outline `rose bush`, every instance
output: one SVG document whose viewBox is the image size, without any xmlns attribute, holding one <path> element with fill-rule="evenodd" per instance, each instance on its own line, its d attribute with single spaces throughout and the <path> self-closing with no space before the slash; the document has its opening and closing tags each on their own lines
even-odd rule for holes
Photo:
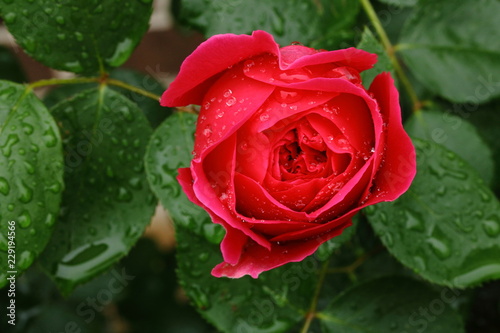
<svg viewBox="0 0 500 333">
<path fill-rule="evenodd" d="M 184 62 L 178 76 L 162 97 L 161 104 L 167 106 L 201 105 L 196 131 L 194 155 L 190 168 L 179 169 L 178 179 L 190 200 L 206 209 L 214 222 L 222 225 L 227 230 L 221 246 L 224 261 L 212 270 L 214 276 L 240 277 L 248 274 L 255 278 L 262 272 L 293 261 L 299 261 L 310 255 L 324 242 L 338 235 L 351 224 L 351 219 L 362 207 L 396 199 L 408 189 L 416 171 L 414 147 L 402 127 L 398 93 L 389 73 L 379 73 L 367 91 L 362 85 L 359 73 L 372 67 L 376 61 L 376 55 L 354 48 L 333 51 L 315 50 L 298 44 L 280 48 L 268 33 L 256 30 L 251 36 L 226 34 L 212 37 L 198 47 Z"/>
</svg>

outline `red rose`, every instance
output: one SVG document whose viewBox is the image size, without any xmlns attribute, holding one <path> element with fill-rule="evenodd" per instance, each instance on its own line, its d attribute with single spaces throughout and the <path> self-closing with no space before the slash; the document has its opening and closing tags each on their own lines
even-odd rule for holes
<svg viewBox="0 0 500 333">
<path fill-rule="evenodd" d="M 201 105 L 196 131 L 194 155 L 190 168 L 179 169 L 178 179 L 190 200 L 207 210 L 214 222 L 222 225 L 227 231 L 221 246 L 224 262 L 213 268 L 212 275 L 237 278 L 247 274 L 255 278 L 262 272 L 290 262 L 299 261 L 310 255 L 324 242 L 338 235 L 351 224 L 351 217 L 364 207 L 384 201 L 394 200 L 407 190 L 416 172 L 414 147 L 402 127 L 398 93 L 389 73 L 377 75 L 368 91 L 362 86 L 359 72 L 373 67 L 377 56 L 355 48 L 332 51 L 321 51 L 297 45 L 280 48 L 268 33 L 256 30 L 251 36 L 226 34 L 214 36 L 199 46 L 184 62 L 178 76 L 161 98 L 163 106 Z"/>
</svg>

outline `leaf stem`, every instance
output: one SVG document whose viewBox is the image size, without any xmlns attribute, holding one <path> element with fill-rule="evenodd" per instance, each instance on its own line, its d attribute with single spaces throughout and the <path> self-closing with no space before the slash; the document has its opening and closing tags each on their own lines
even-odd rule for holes
<svg viewBox="0 0 500 333">
<path fill-rule="evenodd" d="M 142 89 L 128 84 L 122 81 L 108 78 L 105 82 L 105 83 L 126 89 L 132 92 L 134 92 L 158 101 L 160 100 L 161 96 L 154 94 Z"/>
<path fill-rule="evenodd" d="M 98 83 L 102 80 L 98 77 L 81 77 L 83 78 L 61 79 L 47 79 L 41 80 L 28 84 L 27 87 L 29 90 L 47 86 L 56 85 L 73 84 L 94 83 Z"/>
<path fill-rule="evenodd" d="M 319 278 L 317 286 L 312 299 L 310 307 L 306 315 L 306 319 L 304 324 L 300 332 L 301 333 L 307 333 L 312 322 L 312 321 L 316 316 L 316 310 L 319 297 L 324 281 L 325 277 L 327 273 L 329 264 L 329 259 L 323 263 L 323 265 L 319 274 Z"/>
<path fill-rule="evenodd" d="M 400 80 L 413 104 L 413 111 L 415 112 L 421 108 L 421 103 L 414 89 L 404 71 L 402 67 L 395 54 L 395 50 L 388 37 L 370 1 L 371 0 L 359 0 L 364 10 L 374 27 L 376 31 L 379 36 L 381 42 L 387 53 L 396 72 L 396 73 Z"/>
<path fill-rule="evenodd" d="M 67 79 L 49 79 L 41 80 L 31 83 L 27 85 L 27 89 L 30 90 L 42 87 L 56 85 L 74 84 L 93 83 L 107 84 L 119 87 L 130 91 L 147 97 L 155 100 L 156 101 L 160 100 L 161 96 L 152 93 L 135 86 L 131 85 L 119 80 L 109 78 L 106 73 L 99 77 L 82 77 Z"/>
</svg>

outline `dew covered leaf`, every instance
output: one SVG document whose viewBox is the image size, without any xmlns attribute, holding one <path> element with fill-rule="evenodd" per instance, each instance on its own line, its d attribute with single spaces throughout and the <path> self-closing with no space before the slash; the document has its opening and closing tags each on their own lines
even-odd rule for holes
<svg viewBox="0 0 500 333">
<path fill-rule="evenodd" d="M 426 279 L 438 284 L 461 288 L 475 286 L 485 281 L 500 278 L 500 205 L 497 199 L 472 167 L 467 164 L 456 154 L 433 142 L 413 139 L 417 152 L 417 174 L 409 190 L 394 202 L 378 204 L 364 209 L 369 220 L 386 247 L 400 262 L 409 267 Z"/>
<path fill-rule="evenodd" d="M 324 333 L 363 333 L 394 332 L 419 333 L 424 331 L 428 333 L 438 333 L 447 332 L 461 333 L 466 332 L 460 318 L 448 304 L 457 297 L 452 290 L 446 290 L 440 294 L 436 292 L 422 282 L 403 277 L 385 277 L 369 281 L 355 286 L 339 296 L 331 302 L 326 309 L 317 314 Z"/>
<path fill-rule="evenodd" d="M 262 273 L 257 280 L 247 276 L 238 279 L 218 278 L 213 277 L 210 273 L 213 267 L 222 261 L 219 246 L 211 243 L 182 226 L 178 226 L 176 230 L 177 242 L 178 277 L 187 295 L 203 317 L 223 332 L 232 333 L 232 332 L 273 333 L 289 332 L 291 328 L 304 320 L 304 316 L 310 304 L 314 289 L 318 281 L 317 271 L 321 266 L 320 262 L 313 256 L 309 257 L 298 263 L 290 263 L 281 267 Z"/>
<path fill-rule="evenodd" d="M 45 0 L 17 0 L 0 2 L 0 16 L 4 18 L 7 27 L 21 47 L 31 56 L 46 65 L 53 68 L 78 73 L 93 73 L 122 65 L 128 58 L 147 30 L 152 8 L 152 0 L 124 0 L 120 1 L 108 0 L 92 0 L 88 1 L 72 0 L 59 1 Z"/>
<path fill-rule="evenodd" d="M 377 62 L 373 68 L 367 70 L 362 72 L 361 76 L 364 87 L 368 89 L 375 76 L 383 72 L 391 72 L 392 79 L 397 79 L 390 59 L 383 47 L 378 41 L 373 34 L 369 28 L 365 27 L 362 35 L 361 40 L 357 46 L 357 48 L 364 50 L 368 52 L 377 54 Z"/>
<path fill-rule="evenodd" d="M 480 175 L 487 185 L 491 184 L 494 171 L 494 166 L 492 152 L 479 134 L 475 127 L 466 120 L 450 113 L 444 112 L 437 110 L 424 110 L 413 114 L 405 124 L 405 129 L 410 136 L 434 142 L 443 146 L 452 151 L 469 163 Z"/>
<path fill-rule="evenodd" d="M 213 223 L 205 210 L 189 201 L 176 179 L 180 167 L 189 167 L 192 157 L 191 153 L 194 145 L 194 134 L 197 116 L 189 113 L 178 112 L 173 114 L 157 128 L 151 138 L 146 155 L 145 164 L 149 182 L 153 191 L 160 200 L 162 204 L 169 212 L 175 224 L 183 226 L 199 235 L 203 236 L 214 244 L 219 244 L 224 234 L 223 228 L 219 225 Z"/>
<path fill-rule="evenodd" d="M 218 34 L 228 33 L 241 34 L 249 34 L 255 30 L 265 30 L 273 35 L 278 44 L 284 46 L 297 41 L 309 47 L 329 49 L 339 48 L 341 44 L 353 37 L 352 27 L 359 11 L 359 1 L 329 0 L 320 0 L 316 1 L 304 0 L 277 0 L 273 1 L 261 0 L 251 1 L 237 0 L 231 1 L 177 0 L 174 7 L 177 18 L 183 24 L 201 30 L 208 37 Z"/>
<path fill-rule="evenodd" d="M 26 270 L 42 252 L 51 236 L 59 209 L 63 184 L 63 158 L 60 138 L 56 124 L 46 108 L 31 91 L 26 90 L 24 86 L 5 81 L 0 81 L 0 288 L 6 285 L 7 271 L 15 271 L 19 274 Z M 15 247 L 15 258 L 8 256 L 9 240 Z M 11 230 L 9 221 L 15 221 Z M 14 259 L 16 264 L 7 260 Z"/>
<path fill-rule="evenodd" d="M 147 182 L 143 165 L 143 159 L 147 143 L 152 132 L 151 128 L 143 114 L 133 102 L 105 86 L 89 90 L 56 105 L 51 110 L 60 125 L 64 144 L 65 178 L 67 189 L 63 194 L 60 221 L 42 260 L 43 267 L 47 270 L 64 294 L 71 292 L 73 288 L 107 269 L 127 253 L 141 235 L 145 227 L 149 223 L 155 207 L 155 201 Z"/>
<path fill-rule="evenodd" d="M 418 80 L 429 90 L 454 102 L 463 102 L 482 103 L 500 96 L 500 64 L 498 60 L 500 56 L 500 24 L 497 16 L 500 11 L 500 2 L 496 0 L 421 0 L 412 15 L 407 21 L 400 38 L 398 49 L 408 67 Z"/>
</svg>

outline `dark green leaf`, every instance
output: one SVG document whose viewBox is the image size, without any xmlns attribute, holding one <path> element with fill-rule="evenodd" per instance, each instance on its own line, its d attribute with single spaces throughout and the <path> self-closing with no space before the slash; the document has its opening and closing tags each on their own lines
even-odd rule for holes
<svg viewBox="0 0 500 333">
<path fill-rule="evenodd" d="M 500 64 L 498 60 L 500 56 L 500 27 L 498 17 L 500 10 L 500 2 L 496 0 L 424 0 L 419 2 L 412 17 L 408 20 L 403 31 L 398 49 L 412 72 L 428 89 L 454 102 L 463 102 L 482 103 L 500 95 Z"/>
<path fill-rule="evenodd" d="M 8 272 L 15 271 L 19 274 L 28 268 L 44 249 L 51 235 L 58 212 L 63 187 L 62 178 L 63 171 L 61 141 L 56 124 L 48 111 L 32 92 L 19 85 L 5 81 L 0 81 L 0 235 L 0 288 L 6 285 Z M 10 247 L 14 247 L 15 257 L 8 256 L 9 242 L 11 241 Z"/>
<path fill-rule="evenodd" d="M 151 138 L 146 157 L 146 170 L 151 187 L 162 204 L 169 212 L 175 223 L 184 226 L 199 235 L 204 235 L 211 243 L 219 244 L 224 234 L 223 228 L 219 225 L 211 223 L 209 215 L 201 208 L 190 202 L 182 190 L 176 179 L 178 168 L 189 166 L 192 158 L 191 152 L 194 145 L 194 134 L 197 115 L 184 113 L 174 113 L 157 129 Z"/>
<path fill-rule="evenodd" d="M 333 252 L 339 249 L 343 244 L 347 242 L 352 238 L 355 233 L 357 224 L 359 219 L 359 214 L 354 216 L 352 221 L 353 225 L 344 230 L 342 234 L 329 240 L 321 245 L 318 249 L 316 253 L 317 257 L 321 260 L 325 260 L 329 259 Z"/>
<path fill-rule="evenodd" d="M 132 92 L 129 90 L 115 86 L 110 86 L 110 88 L 119 92 L 138 105 L 149 121 L 151 125 L 155 128 L 171 113 L 171 109 L 161 106 L 158 100 L 155 100 L 140 94 Z M 119 80 L 133 86 L 144 90 L 154 94 L 161 95 L 165 89 L 159 82 L 149 75 L 138 72 L 132 70 L 119 68 L 110 72 L 110 78 Z M 97 87 L 98 83 L 90 83 L 88 84 L 78 84 L 62 85 L 50 90 L 43 100 L 47 107 L 51 107 L 65 99 L 91 88 Z"/>
<path fill-rule="evenodd" d="M 494 178 L 492 183 L 495 191 L 500 195 L 500 142 L 499 138 L 500 128 L 500 102 L 497 100 L 479 108 L 475 108 L 470 111 L 464 108 L 456 108 L 455 112 L 466 118 L 478 128 L 479 133 L 489 145 L 490 149 L 492 150 L 495 167 Z"/>
<path fill-rule="evenodd" d="M 116 87 L 111 87 L 116 90 L 117 90 L 139 106 L 154 129 L 159 126 L 171 112 L 171 109 L 161 106 L 158 100 L 154 100 L 149 97 L 135 93 L 125 89 Z M 111 78 L 116 79 L 154 94 L 161 96 L 165 89 L 156 79 L 149 75 L 127 69 L 115 69 L 110 74 Z"/>
<path fill-rule="evenodd" d="M 50 67 L 77 73 L 91 73 L 119 66 L 126 61 L 148 28 L 152 0 L 125 0 L 121 1 L 107 0 L 93 0 L 89 1 L 71 0 L 60 1 L 44 0 L 17 0 L 0 2 L 0 15 L 4 18 L 9 30 L 27 53 L 37 60 Z"/>
<path fill-rule="evenodd" d="M 65 181 L 68 189 L 64 193 L 60 220 L 42 261 L 44 268 L 50 273 L 62 292 L 67 294 L 77 285 L 86 281 L 105 270 L 126 254 L 142 233 L 145 226 L 149 223 L 155 207 L 155 201 L 149 189 L 143 167 L 143 158 L 146 146 L 152 131 L 147 121 L 137 106 L 124 97 L 105 86 L 90 90 L 56 105 L 51 111 L 60 124 L 65 146 Z"/>
<path fill-rule="evenodd" d="M 405 128 L 410 136 L 423 139 L 434 142 L 443 146 L 452 151 L 469 163 L 479 174 L 487 184 L 491 184 L 493 176 L 494 167 L 491 150 L 489 148 L 480 136 L 475 127 L 467 121 L 448 112 L 443 112 L 436 110 L 426 110 L 413 114 L 411 118 L 405 123 Z"/>
<path fill-rule="evenodd" d="M 419 0 L 379 0 L 380 2 L 392 5 L 403 7 L 412 7 L 416 5 L 418 1 Z"/>
<path fill-rule="evenodd" d="M 452 332 L 456 333 L 465 332 L 464 328 L 459 316 L 450 308 L 449 303 L 457 297 L 452 290 L 445 290 L 445 292 L 437 293 L 424 284 L 411 279 L 400 277 L 386 277 L 367 282 L 354 287 L 338 297 L 323 311 L 318 314 L 324 333 L 384 333 L 388 332 L 419 333 L 423 332 L 434 333 Z"/>
<path fill-rule="evenodd" d="M 269 1 L 265 0 L 247 1 L 240 0 L 228 1 L 183 0 L 177 1 L 178 9 L 178 19 L 183 23 L 201 30 L 207 37 L 217 34 L 225 33 L 248 34 L 255 30 L 264 30 L 273 34 L 277 42 L 283 46 L 287 45 L 294 41 L 298 41 L 309 47 L 330 49 L 337 48 L 340 43 L 350 38 L 353 34 L 352 28 L 359 9 L 359 1 L 329 0 L 320 0 L 316 1 L 304 0 L 285 0 Z"/>
<path fill-rule="evenodd" d="M 209 243 L 203 238 L 186 229 L 182 225 L 176 228 L 178 247 L 177 257 L 178 261 L 178 276 L 188 296 L 203 316 L 210 322 L 223 332 L 236 332 L 271 333 L 289 332 L 290 328 L 303 320 L 309 306 L 317 280 L 317 270 L 321 267 L 320 262 L 313 257 L 309 257 L 299 263 L 292 263 L 284 266 L 261 274 L 258 279 L 253 279 L 248 276 L 238 279 L 216 278 L 210 275 L 212 268 L 222 261 L 219 246 Z"/>
<path fill-rule="evenodd" d="M 369 219 L 375 230 L 391 253 L 400 261 L 434 283 L 461 288 L 474 286 L 488 280 L 500 278 L 500 204 L 482 180 L 472 168 L 454 153 L 437 144 L 416 139 L 414 143 L 417 151 L 418 171 L 411 187 L 404 195 L 394 202 L 378 204 L 365 209 Z"/>
<path fill-rule="evenodd" d="M 377 62 L 372 69 L 367 70 L 361 73 L 362 81 L 364 86 L 368 89 L 375 76 L 383 72 L 391 72 L 391 74 L 394 79 L 396 78 L 394 70 L 390 59 L 382 46 L 375 37 L 369 28 L 365 28 L 360 42 L 356 47 L 378 55 Z"/>
<path fill-rule="evenodd" d="M 15 56 L 6 48 L 0 45 L 0 80 L 7 80 L 22 83 L 27 81 L 24 72 Z"/>
</svg>

